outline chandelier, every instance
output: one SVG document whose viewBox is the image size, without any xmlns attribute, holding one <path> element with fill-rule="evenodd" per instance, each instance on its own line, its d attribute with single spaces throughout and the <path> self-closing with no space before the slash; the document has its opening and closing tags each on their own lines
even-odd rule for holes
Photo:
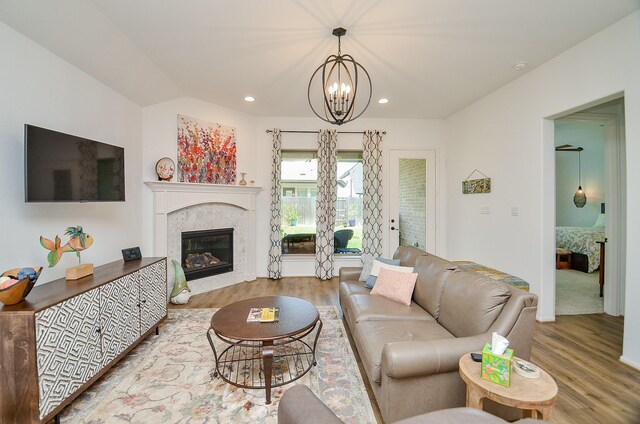
<svg viewBox="0 0 640 424">
<path fill-rule="evenodd" d="M 314 114 L 324 121 L 336 125 L 340 125 L 354 120 L 361 116 L 369 106 L 372 94 L 372 86 L 370 77 L 365 68 L 361 65 L 350 55 L 341 53 L 341 37 L 346 34 L 346 29 L 340 27 L 334 29 L 332 34 L 338 38 L 338 55 L 330 55 L 315 71 L 310 80 L 308 88 L 308 98 L 309 104 Z M 319 92 L 323 92 L 320 98 Z"/>
</svg>

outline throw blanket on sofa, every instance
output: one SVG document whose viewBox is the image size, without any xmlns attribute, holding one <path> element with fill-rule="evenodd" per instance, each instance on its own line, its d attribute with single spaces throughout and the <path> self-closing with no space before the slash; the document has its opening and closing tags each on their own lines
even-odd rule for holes
<svg viewBox="0 0 640 424">
<path fill-rule="evenodd" d="M 529 291 L 529 284 L 521 278 L 511 275 L 495 269 L 469 261 L 451 261 L 456 265 L 467 270 L 475 272 L 495 280 L 500 281 L 525 291 Z"/>
</svg>

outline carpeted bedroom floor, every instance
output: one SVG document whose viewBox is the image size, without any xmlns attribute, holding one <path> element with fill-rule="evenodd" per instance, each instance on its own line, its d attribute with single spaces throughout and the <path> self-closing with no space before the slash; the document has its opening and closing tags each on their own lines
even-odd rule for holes
<svg viewBox="0 0 640 424">
<path fill-rule="evenodd" d="M 564 270 L 556 270 L 556 315 L 570 315 L 600 313 L 604 313 L 603 298 L 599 296 L 599 276 L 598 271 L 587 273 L 570 269 Z"/>
</svg>

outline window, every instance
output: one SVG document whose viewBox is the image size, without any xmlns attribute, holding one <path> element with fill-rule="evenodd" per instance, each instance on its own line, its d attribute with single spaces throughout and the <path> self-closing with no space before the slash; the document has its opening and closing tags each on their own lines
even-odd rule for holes
<svg viewBox="0 0 640 424">
<path fill-rule="evenodd" d="M 282 247 L 284 254 L 315 254 L 316 217 L 315 212 L 317 191 L 317 161 L 315 151 L 282 151 L 281 182 L 283 189 L 281 217 Z M 362 209 L 363 179 L 362 152 L 358 151 L 338 151 L 337 178 L 336 226 L 334 234 L 335 254 L 360 254 L 362 249 Z"/>
</svg>

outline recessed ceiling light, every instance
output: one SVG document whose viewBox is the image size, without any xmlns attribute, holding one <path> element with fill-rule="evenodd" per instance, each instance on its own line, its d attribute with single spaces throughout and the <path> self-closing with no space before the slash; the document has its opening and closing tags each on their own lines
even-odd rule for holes
<svg viewBox="0 0 640 424">
<path fill-rule="evenodd" d="M 387 104 L 389 100 L 386 98 L 382 98 L 378 100 L 378 103 L 381 104 Z"/>
<path fill-rule="evenodd" d="M 519 71 L 520 70 L 524 69 L 527 65 L 525 62 L 519 62 L 513 65 L 514 69 Z"/>
<path fill-rule="evenodd" d="M 251 96 L 248 96 L 244 97 L 244 100 L 248 102 L 254 102 L 255 100 L 255 98 Z"/>
</svg>

